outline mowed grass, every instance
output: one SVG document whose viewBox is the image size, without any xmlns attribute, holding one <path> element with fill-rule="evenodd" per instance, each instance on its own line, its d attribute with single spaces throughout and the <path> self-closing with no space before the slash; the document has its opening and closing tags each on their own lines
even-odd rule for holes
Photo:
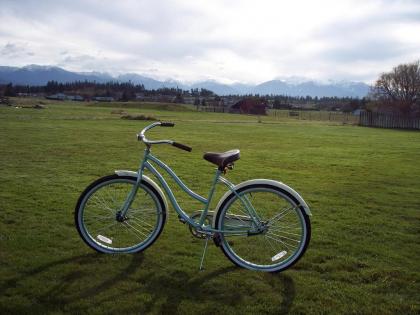
<svg viewBox="0 0 420 315">
<path fill-rule="evenodd" d="M 144 147 L 136 141 L 136 133 L 150 122 L 123 120 L 108 107 L 86 106 L 82 104 L 46 102 L 47 108 L 42 110 L 24 108 L 0 107 L 0 314 L 82 313 L 87 314 L 122 313 L 153 314 L 265 314 L 296 313 L 419 314 L 420 308 L 420 132 L 364 128 L 353 126 L 263 117 L 261 123 L 253 116 L 196 112 L 183 107 L 181 112 L 170 106 L 132 104 L 114 104 L 132 114 L 145 114 L 176 123 L 176 128 L 156 128 L 148 134 L 151 139 L 169 138 L 193 147 L 191 154 L 168 146 L 155 147 L 153 153 L 169 164 L 192 189 L 206 197 L 215 167 L 202 159 L 202 152 L 240 148 L 241 158 L 227 177 L 236 183 L 253 178 L 269 178 L 285 182 L 298 191 L 311 206 L 312 238 L 308 251 L 295 266 L 280 274 L 258 273 L 235 267 L 214 244 L 208 248 L 204 271 L 198 271 L 203 242 L 192 237 L 171 207 L 164 231 L 155 244 L 144 252 L 134 255 L 100 255 L 88 248 L 79 237 L 74 225 L 73 212 L 78 196 L 90 182 L 117 169 L 136 170 Z M 189 213 L 200 209 L 198 204 L 175 189 L 181 204 Z M 224 188 L 217 191 L 216 199 L 224 193 Z M 16 99 L 16 104 L 30 101 Z"/>
</svg>

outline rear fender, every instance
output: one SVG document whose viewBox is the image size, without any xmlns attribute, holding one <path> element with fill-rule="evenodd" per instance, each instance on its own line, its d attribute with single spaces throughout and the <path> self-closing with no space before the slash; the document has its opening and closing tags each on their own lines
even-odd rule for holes
<svg viewBox="0 0 420 315">
<path fill-rule="evenodd" d="M 252 179 L 254 180 L 249 180 L 241 183 L 235 186 L 234 189 L 236 191 L 246 186 L 250 185 L 259 184 L 263 184 L 273 186 L 281 189 L 292 195 L 303 208 L 307 215 L 312 215 L 309 207 L 300 195 L 293 189 L 285 184 L 281 182 L 267 179 Z M 213 219 L 212 225 L 215 229 L 215 222 L 218 212 L 222 209 L 220 209 L 223 204 L 230 196 L 235 194 L 230 190 L 224 194 L 218 203 L 215 209 Z"/>
</svg>

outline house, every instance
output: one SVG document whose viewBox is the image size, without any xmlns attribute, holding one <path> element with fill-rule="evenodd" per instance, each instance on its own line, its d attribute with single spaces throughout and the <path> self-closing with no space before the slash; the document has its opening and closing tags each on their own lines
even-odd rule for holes
<svg viewBox="0 0 420 315">
<path fill-rule="evenodd" d="M 67 100 L 78 101 L 84 101 L 84 98 L 82 96 L 78 95 L 67 95 L 66 98 Z"/>
<path fill-rule="evenodd" d="M 84 99 L 82 96 L 78 95 L 67 95 L 63 93 L 56 93 L 58 94 L 53 94 L 45 97 L 48 99 L 55 100 L 63 100 L 80 101 L 84 101 Z"/>
<path fill-rule="evenodd" d="M 114 101 L 114 97 L 108 96 L 96 96 L 98 97 L 94 97 L 93 100 L 101 102 L 110 102 Z"/>
<path fill-rule="evenodd" d="M 241 100 L 241 99 L 235 96 L 222 96 L 221 99 L 223 102 L 224 106 L 229 107 L 233 106 L 234 105 Z"/>
<path fill-rule="evenodd" d="M 352 114 L 352 115 L 356 116 L 360 116 L 360 113 L 365 110 L 360 109 L 357 109 L 353 111 Z"/>
<path fill-rule="evenodd" d="M 145 97 L 145 93 L 141 92 L 139 93 L 135 93 L 135 96 L 136 100 L 143 101 L 144 101 Z"/>
<path fill-rule="evenodd" d="M 266 115 L 266 110 L 268 107 L 267 102 L 266 100 L 254 97 L 250 97 L 241 100 L 232 106 L 231 106 L 229 111 L 232 113 L 248 114 L 261 115 Z"/>
<path fill-rule="evenodd" d="M 55 94 L 49 95 L 45 97 L 45 98 L 53 100 L 64 100 L 66 99 L 66 95 L 63 93 L 57 93 Z"/>
<path fill-rule="evenodd" d="M 187 96 L 183 96 L 184 102 L 186 104 L 192 104 L 192 106 L 195 102 L 195 100 L 199 97 L 195 96 L 191 96 L 185 95 Z M 200 100 L 199 100 L 200 102 L 202 101 Z"/>
</svg>

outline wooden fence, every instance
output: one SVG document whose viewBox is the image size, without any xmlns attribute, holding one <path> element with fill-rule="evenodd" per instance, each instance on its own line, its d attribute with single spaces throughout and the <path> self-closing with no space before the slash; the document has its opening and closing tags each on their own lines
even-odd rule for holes
<svg viewBox="0 0 420 315">
<path fill-rule="evenodd" d="M 360 120 L 359 125 L 363 126 L 374 127 L 387 128 L 410 129 L 416 129 L 420 130 L 420 118 L 411 118 L 398 115 L 369 112 L 362 111 L 360 114 Z"/>
<path fill-rule="evenodd" d="M 229 112 L 229 109 L 221 106 L 200 106 L 200 108 L 196 110 L 198 110 L 206 112 L 210 112 L 227 113 Z"/>
</svg>

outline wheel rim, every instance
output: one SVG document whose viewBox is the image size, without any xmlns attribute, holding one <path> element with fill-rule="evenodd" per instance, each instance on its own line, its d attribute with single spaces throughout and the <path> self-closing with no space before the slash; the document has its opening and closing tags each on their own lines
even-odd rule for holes
<svg viewBox="0 0 420 315">
<path fill-rule="evenodd" d="M 306 228 L 305 220 L 303 215 L 297 204 L 288 196 L 274 189 L 264 188 L 251 188 L 240 193 L 241 196 L 246 196 L 254 208 L 259 219 L 267 225 L 264 227 L 260 226 L 256 226 L 240 200 L 236 197 L 228 201 L 221 214 L 221 220 L 219 226 L 222 230 L 240 228 L 244 231 L 250 231 L 252 235 L 250 236 L 246 233 L 239 235 L 224 234 L 222 244 L 225 251 L 238 265 L 248 268 L 257 270 L 274 271 L 285 268 L 292 264 L 300 255 L 305 245 L 305 240 L 308 232 Z"/>
<path fill-rule="evenodd" d="M 133 201 L 125 217 L 121 222 L 117 220 L 117 215 L 124 203 L 135 182 L 127 179 L 117 179 L 105 182 L 95 187 L 86 195 L 81 204 L 81 209 L 78 218 L 82 233 L 90 244 L 101 251 L 112 252 L 134 252 L 146 247 L 154 240 L 162 224 L 162 212 L 159 201 L 153 192 L 147 187 L 141 184 Z"/>
</svg>

